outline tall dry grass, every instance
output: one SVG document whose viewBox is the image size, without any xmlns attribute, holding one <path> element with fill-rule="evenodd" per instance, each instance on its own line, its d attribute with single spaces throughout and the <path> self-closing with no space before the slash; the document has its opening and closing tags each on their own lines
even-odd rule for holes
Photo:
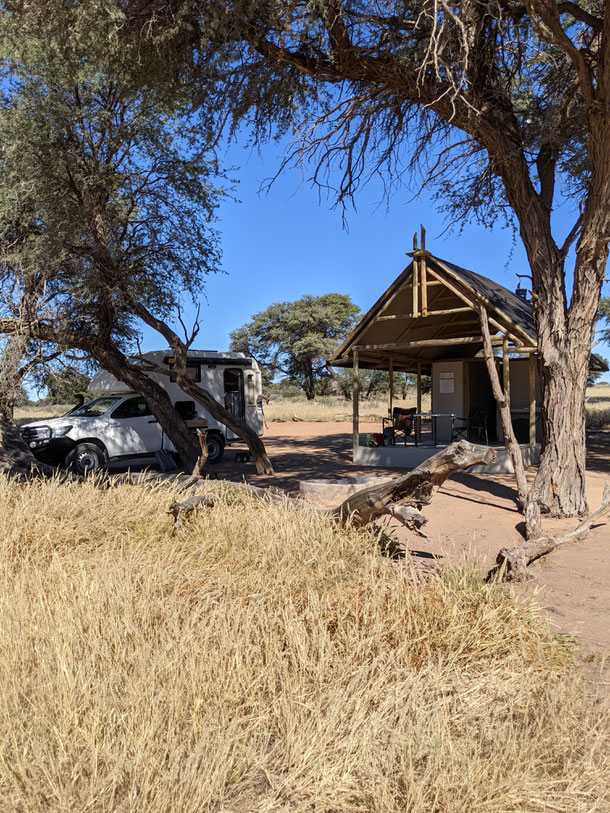
<svg viewBox="0 0 610 813">
<path fill-rule="evenodd" d="M 586 420 L 587 428 L 594 429 L 598 429 L 610 424 L 610 384 L 598 384 L 587 389 L 586 406 Z"/>
<path fill-rule="evenodd" d="M 65 405 L 49 404 L 36 402 L 15 409 L 15 421 L 19 426 L 40 419 L 45 419 L 62 416 L 75 405 Z"/>
<path fill-rule="evenodd" d="M 199 511 L 174 537 L 164 512 L 172 491 L 167 485 L 96 489 L 94 485 L 14 484 L 1 481 L 0 494 L 0 811 L 50 811 L 209 811 L 458 812 L 609 811 L 609 715 L 582 693 L 569 646 L 552 637 L 534 611 L 513 602 L 500 586 L 486 585 L 470 570 L 454 570 L 417 587 L 408 568 L 383 559 L 374 533 L 340 529 L 315 515 L 230 494 L 219 484 L 206 486 L 218 495 L 216 508 Z"/>
<path fill-rule="evenodd" d="M 270 403 L 264 405 L 264 413 L 267 421 L 290 421 L 296 418 L 305 421 L 350 421 L 352 417 L 352 403 L 338 397 L 323 396 L 309 402 L 303 397 L 273 399 Z M 588 387 L 586 401 L 588 424 L 592 427 L 602 426 L 610 422 L 610 384 Z M 56 405 L 32 404 L 15 409 L 16 422 L 21 425 L 34 420 L 60 416 L 74 405 Z M 360 418 L 364 421 L 378 421 L 387 416 L 387 397 L 383 396 L 369 399 L 362 399 L 360 403 Z M 395 399 L 393 405 L 405 408 L 416 406 L 415 394 L 411 393 L 405 400 Z M 430 394 L 422 396 L 422 411 L 429 411 L 431 407 Z"/>
<path fill-rule="evenodd" d="M 305 421 L 352 421 L 352 402 L 339 397 L 323 396 L 309 402 L 304 398 L 277 398 L 264 405 L 264 413 L 267 421 L 290 421 L 296 418 Z M 379 421 L 388 414 L 388 402 L 386 396 L 367 399 L 361 399 L 359 407 L 360 420 L 365 421 Z M 394 399 L 394 406 L 407 408 L 416 406 L 416 398 L 414 394 L 404 400 Z M 422 396 L 422 411 L 429 411 L 431 403 L 430 394 Z"/>
</svg>

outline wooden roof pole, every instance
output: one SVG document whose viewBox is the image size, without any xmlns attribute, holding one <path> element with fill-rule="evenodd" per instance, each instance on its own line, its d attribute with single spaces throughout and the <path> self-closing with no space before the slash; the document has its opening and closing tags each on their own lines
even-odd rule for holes
<svg viewBox="0 0 610 813">
<path fill-rule="evenodd" d="M 359 380 L 358 357 L 358 351 L 354 349 L 352 358 L 353 374 L 352 382 L 353 396 L 353 460 L 359 445 Z"/>
<path fill-rule="evenodd" d="M 508 339 L 506 335 L 505 335 L 502 342 L 503 362 L 503 386 L 506 401 L 510 409 L 510 373 L 509 360 Z"/>
<path fill-rule="evenodd" d="M 528 356 L 529 360 L 529 442 L 531 446 L 536 445 L 536 399 L 535 392 L 536 370 L 536 359 L 535 355 L 532 351 Z"/>
<path fill-rule="evenodd" d="M 422 367 L 421 360 L 418 360 L 417 365 L 416 394 L 416 403 L 417 413 L 421 415 L 421 410 L 422 396 L 421 387 Z M 417 419 L 415 426 L 416 430 L 417 440 L 418 444 L 421 439 L 421 419 Z"/>
<path fill-rule="evenodd" d="M 388 400 L 388 417 L 391 418 L 392 416 L 393 402 L 393 359 L 391 356 L 388 363 L 389 365 L 389 377 Z"/>
<path fill-rule="evenodd" d="M 445 280 L 432 269 L 429 269 L 430 273 L 437 279 L 441 281 L 445 286 L 449 290 L 456 296 L 468 305 L 476 313 L 478 308 L 454 285 L 446 280 Z M 503 331 L 506 329 L 499 322 L 488 316 L 489 323 L 497 329 Z"/>
<path fill-rule="evenodd" d="M 425 228 L 420 224 L 421 234 L 421 249 L 422 253 L 420 270 L 421 274 L 421 290 L 422 316 L 428 316 L 427 278 L 427 269 L 425 249 Z"/>
<path fill-rule="evenodd" d="M 418 299 L 419 269 L 419 264 L 418 257 L 419 253 L 417 245 L 417 233 L 415 233 L 413 237 L 413 263 L 412 286 L 412 312 L 413 318 L 417 318 L 419 315 Z"/>
<path fill-rule="evenodd" d="M 416 340 L 409 342 L 395 342 L 366 345 L 355 345 L 354 349 L 361 351 L 378 351 L 382 350 L 387 351 L 422 347 L 433 347 L 454 346 L 462 344 L 482 344 L 483 340 L 481 336 L 466 336 L 464 337 L 458 337 Z M 494 335 L 491 338 L 492 343 L 502 343 L 502 337 Z"/>
</svg>

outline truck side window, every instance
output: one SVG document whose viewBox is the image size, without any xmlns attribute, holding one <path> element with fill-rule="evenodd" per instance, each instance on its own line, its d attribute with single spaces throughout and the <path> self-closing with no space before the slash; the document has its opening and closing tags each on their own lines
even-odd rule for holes
<svg viewBox="0 0 610 813">
<path fill-rule="evenodd" d="M 247 375 L 247 396 L 249 405 L 255 405 L 255 382 L 254 375 Z"/>
<path fill-rule="evenodd" d="M 113 418 L 121 419 L 128 418 L 144 417 L 152 415 L 152 414 L 144 398 L 138 396 L 127 400 L 117 407 L 112 414 Z"/>
</svg>

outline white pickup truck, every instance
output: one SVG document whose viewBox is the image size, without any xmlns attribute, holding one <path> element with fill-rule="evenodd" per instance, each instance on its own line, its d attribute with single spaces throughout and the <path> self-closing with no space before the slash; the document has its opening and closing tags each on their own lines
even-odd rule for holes
<svg viewBox="0 0 610 813">
<path fill-rule="evenodd" d="M 85 404 L 75 407 L 60 417 L 33 422 L 21 427 L 21 434 L 37 458 L 45 462 L 69 468 L 81 474 L 104 467 L 110 462 L 136 460 L 153 456 L 160 450 L 175 453 L 175 449 L 156 420 L 143 397 L 134 393 L 124 384 L 102 369 L 92 379 L 88 390 L 101 394 Z M 260 408 L 261 376 L 256 362 L 239 353 L 219 353 L 215 351 L 189 351 L 187 373 L 238 418 L 244 419 L 261 436 L 263 432 L 263 420 Z M 218 462 L 223 456 L 225 445 L 237 439 L 236 435 L 215 420 L 172 381 L 171 371 L 173 359 L 169 351 L 156 351 L 143 356 L 170 374 L 147 372 L 167 391 L 175 407 L 189 425 L 206 427 L 208 431 L 208 450 L 210 463 Z"/>
</svg>

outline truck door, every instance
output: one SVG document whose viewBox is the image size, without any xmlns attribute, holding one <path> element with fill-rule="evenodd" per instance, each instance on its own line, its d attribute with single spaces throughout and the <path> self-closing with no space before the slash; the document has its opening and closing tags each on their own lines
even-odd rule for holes
<svg viewBox="0 0 610 813">
<path fill-rule="evenodd" d="M 161 448 L 161 427 L 154 417 L 143 397 L 139 396 L 134 396 L 120 403 L 114 410 L 109 418 L 107 430 L 113 437 L 114 455 L 121 455 L 142 454 L 148 452 L 152 454 Z"/>
<path fill-rule="evenodd" d="M 224 402 L 225 408 L 237 418 L 243 421 L 244 417 L 243 383 L 242 380 L 243 376 L 242 371 L 238 369 L 228 368 L 223 372 Z M 227 428 L 226 434 L 228 439 L 233 439 L 237 437 L 232 431 Z"/>
</svg>

